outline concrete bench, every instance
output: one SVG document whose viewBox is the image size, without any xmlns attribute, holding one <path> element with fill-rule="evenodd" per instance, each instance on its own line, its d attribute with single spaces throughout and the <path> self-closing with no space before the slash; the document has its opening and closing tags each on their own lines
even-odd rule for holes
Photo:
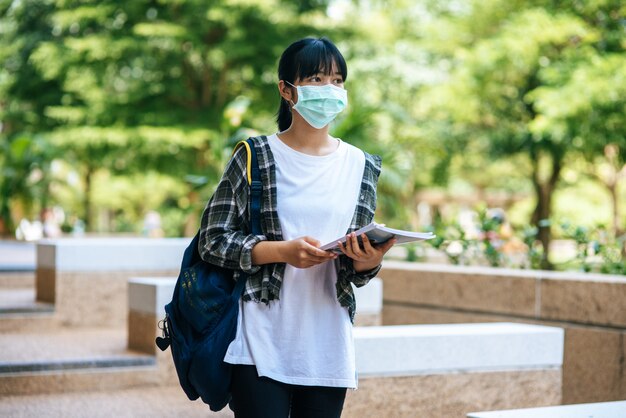
<svg viewBox="0 0 626 418">
<path fill-rule="evenodd" d="M 95 239 L 71 239 L 45 240 L 37 243 L 36 301 L 54 304 L 56 317 L 62 325 L 81 326 L 105 325 L 109 327 L 122 326 L 126 320 L 127 310 L 127 281 L 129 277 L 174 277 L 178 274 L 183 252 L 191 240 L 187 238 L 155 239 L 133 238 L 99 238 Z M 380 323 L 382 315 L 382 283 L 378 278 L 366 286 L 355 291 L 359 294 L 358 323 L 375 325 Z"/>
<path fill-rule="evenodd" d="M 474 412 L 467 415 L 468 418 L 566 418 L 622 418 L 626 417 L 626 401 L 611 402 L 580 404 L 536 408 L 483 412 Z"/>
<path fill-rule="evenodd" d="M 520 322 L 551 326 L 557 324 L 565 329 L 565 347 L 563 373 L 562 404 L 590 403 L 626 399 L 626 366 L 623 341 L 626 336 L 626 276 L 583 273 L 462 266 L 441 265 L 387 261 L 378 275 L 383 279 L 385 298 L 382 323 L 391 325 L 490 322 Z"/>
<path fill-rule="evenodd" d="M 127 279 L 134 276 L 169 277 L 178 274 L 183 253 L 190 240 L 186 238 L 160 239 L 123 238 L 65 239 L 40 241 L 37 245 L 36 294 L 37 301 L 55 304 L 55 315 L 61 324 L 75 326 L 97 326 L 104 325 L 108 327 L 124 326 L 127 315 Z"/>
<path fill-rule="evenodd" d="M 470 411 L 559 404 L 561 400 L 561 369 L 563 361 L 563 330 L 559 328 L 511 323 L 479 323 L 475 324 L 409 325 L 354 328 L 357 369 L 361 377 L 358 391 L 349 392 L 346 402 L 346 416 L 363 417 L 391 416 L 400 417 L 444 417 L 463 416 Z"/>
<path fill-rule="evenodd" d="M 413 325 L 386 326 L 355 328 L 354 337 L 357 344 L 357 365 L 361 376 L 394 376 L 457 372 L 479 371 L 535 369 L 559 369 L 563 361 L 563 331 L 559 328 L 511 323 L 478 323 L 474 324 Z"/>
<path fill-rule="evenodd" d="M 358 391 L 349 391 L 343 416 L 358 418 L 388 416 L 400 417 L 431 416 L 462 416 L 473 410 L 560 404 L 561 398 L 561 370 L 563 358 L 563 332 L 560 328 L 508 323 L 484 324 L 376 326 L 354 328 L 357 371 L 360 377 Z M 128 344 L 130 349 L 156 355 L 163 367 L 173 367 L 170 352 L 161 353 L 155 346 L 154 339 L 160 332 L 156 325 L 164 316 L 163 306 L 171 300 L 175 279 L 134 278 L 129 280 Z M 371 305 L 358 293 L 379 282 L 375 281 L 357 291 L 357 298 L 362 308 Z M 177 381 L 172 373 L 172 385 Z"/>
<path fill-rule="evenodd" d="M 12 271 L 0 270 L 0 292 L 8 289 L 34 289 L 35 279 L 34 267 L 32 270 Z"/>
<path fill-rule="evenodd" d="M 128 279 L 128 348 L 134 350 L 154 355 L 160 352 L 155 345 L 155 338 L 163 334 L 158 327 L 159 323 L 165 316 L 164 306 L 171 301 L 176 281 L 176 278 L 156 278 L 143 277 Z"/>
<path fill-rule="evenodd" d="M 162 333 L 157 327 L 158 323 L 165 315 L 164 306 L 171 301 L 176 279 L 172 277 L 165 278 L 159 277 L 141 277 L 128 279 L 128 328 L 129 348 L 143 352 L 152 354 L 156 353 L 154 340 L 156 336 Z M 357 309 L 355 323 L 359 326 L 359 322 L 367 324 L 380 322 L 382 308 L 382 280 L 374 277 L 367 286 L 355 289 L 357 301 Z"/>
</svg>

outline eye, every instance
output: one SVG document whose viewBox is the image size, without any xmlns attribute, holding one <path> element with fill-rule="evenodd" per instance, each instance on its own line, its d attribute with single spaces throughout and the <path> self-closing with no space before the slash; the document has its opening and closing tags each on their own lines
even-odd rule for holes
<svg viewBox="0 0 626 418">
<path fill-rule="evenodd" d="M 308 79 L 312 82 L 321 82 L 321 78 L 318 76 L 313 76 Z"/>
</svg>

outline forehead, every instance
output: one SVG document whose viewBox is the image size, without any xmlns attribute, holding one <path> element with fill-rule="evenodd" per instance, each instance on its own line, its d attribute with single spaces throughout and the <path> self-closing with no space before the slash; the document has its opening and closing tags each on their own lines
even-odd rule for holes
<svg viewBox="0 0 626 418">
<path fill-rule="evenodd" d="M 304 78 L 309 77 L 315 75 L 337 75 L 342 76 L 342 72 L 334 60 L 328 67 L 324 62 L 320 62 L 317 66 L 304 69 L 306 71 L 300 71 L 300 78 Z"/>
<path fill-rule="evenodd" d="M 332 64 L 328 70 L 324 67 L 320 67 L 318 70 L 317 74 L 332 75 L 341 75 L 341 72 L 336 63 L 333 60 Z"/>
</svg>

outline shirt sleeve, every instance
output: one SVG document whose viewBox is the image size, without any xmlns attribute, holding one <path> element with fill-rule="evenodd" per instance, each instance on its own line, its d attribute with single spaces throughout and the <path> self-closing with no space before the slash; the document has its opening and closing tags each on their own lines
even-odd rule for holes
<svg viewBox="0 0 626 418">
<path fill-rule="evenodd" d="M 247 159 L 245 147 L 240 147 L 228 164 L 214 194 L 210 199 L 205 208 L 202 217 L 199 240 L 199 254 L 204 261 L 233 270 L 240 270 L 247 274 L 255 274 L 261 267 L 252 264 L 252 248 L 259 242 L 266 240 L 265 235 L 253 235 L 246 232 L 250 230 L 249 225 L 248 199 L 249 193 L 246 175 L 246 163 Z"/>
<path fill-rule="evenodd" d="M 376 267 L 374 269 L 362 272 L 357 272 L 354 268 L 352 259 L 344 255 L 340 255 L 338 259 L 339 261 L 339 270 L 338 272 L 339 278 L 342 278 L 352 283 L 357 287 L 361 287 L 367 284 L 372 278 L 376 277 L 382 266 L 382 264 L 380 264 Z"/>
</svg>

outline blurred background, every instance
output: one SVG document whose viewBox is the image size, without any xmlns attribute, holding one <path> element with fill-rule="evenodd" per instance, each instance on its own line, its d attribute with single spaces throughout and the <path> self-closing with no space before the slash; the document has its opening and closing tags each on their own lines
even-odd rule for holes
<svg viewBox="0 0 626 418">
<path fill-rule="evenodd" d="M 291 42 L 306 36 L 327 36 L 336 43 L 348 61 L 349 107 L 333 125 L 332 134 L 383 158 L 377 220 L 396 228 L 436 231 L 438 238 L 420 246 L 404 247 L 395 255 L 406 259 L 528 268 L 567 269 L 626 274 L 625 240 L 626 218 L 626 5 L 620 0 L 351 0 L 158 0 L 148 1 L 0 0 L 0 233 L 5 239 L 31 241 L 46 237 L 112 235 L 163 237 L 193 236 L 202 213 L 236 142 L 251 135 L 274 133 L 279 97 L 276 86 L 278 57 Z"/>
</svg>

